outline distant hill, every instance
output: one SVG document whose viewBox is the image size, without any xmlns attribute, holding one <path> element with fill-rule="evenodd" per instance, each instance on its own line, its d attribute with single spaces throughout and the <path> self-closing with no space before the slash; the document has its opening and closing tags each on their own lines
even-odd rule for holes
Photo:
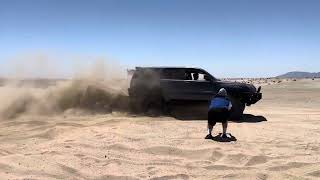
<svg viewBox="0 0 320 180">
<path fill-rule="evenodd" d="M 312 72 L 314 73 L 309 72 L 293 71 L 291 72 L 289 72 L 282 75 L 277 76 L 277 78 L 320 78 L 320 72 Z"/>
</svg>

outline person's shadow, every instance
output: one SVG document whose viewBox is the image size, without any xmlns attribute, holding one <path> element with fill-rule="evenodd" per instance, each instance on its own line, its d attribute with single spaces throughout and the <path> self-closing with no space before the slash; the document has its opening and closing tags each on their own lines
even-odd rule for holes
<svg viewBox="0 0 320 180">
<path fill-rule="evenodd" d="M 221 142 L 228 142 L 237 141 L 236 137 L 235 137 L 229 133 L 227 134 L 231 137 L 225 138 L 221 137 L 222 135 L 222 133 L 218 133 L 220 134 L 215 136 L 211 139 L 214 141 Z"/>
</svg>

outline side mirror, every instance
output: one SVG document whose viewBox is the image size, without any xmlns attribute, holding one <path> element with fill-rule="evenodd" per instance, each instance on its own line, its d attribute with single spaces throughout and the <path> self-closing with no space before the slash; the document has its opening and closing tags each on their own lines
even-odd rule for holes
<svg viewBox="0 0 320 180">
<path fill-rule="evenodd" d="M 205 74 L 204 77 L 205 80 L 208 81 L 212 81 L 212 79 L 209 75 Z"/>
</svg>

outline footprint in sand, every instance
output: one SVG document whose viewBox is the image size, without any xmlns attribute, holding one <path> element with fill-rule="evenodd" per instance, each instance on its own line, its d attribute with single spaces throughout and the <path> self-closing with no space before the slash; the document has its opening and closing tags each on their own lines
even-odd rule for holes
<svg viewBox="0 0 320 180">
<path fill-rule="evenodd" d="M 104 175 L 102 176 L 101 176 L 97 178 L 94 179 L 99 180 L 103 180 L 107 179 L 110 180 L 108 179 L 113 180 L 138 180 L 138 178 L 127 176 L 122 176 L 108 175 Z"/>
<path fill-rule="evenodd" d="M 230 173 L 232 174 L 228 174 L 223 177 L 225 179 L 249 179 L 264 180 L 268 179 L 268 175 L 266 174 L 259 173 L 255 174 L 248 174 L 234 173 Z"/>
<path fill-rule="evenodd" d="M 46 131 L 30 136 L 29 138 L 38 138 L 51 140 L 54 139 L 57 134 L 57 132 L 54 128 L 50 128 L 52 129 L 49 129 Z"/>
<path fill-rule="evenodd" d="M 69 173 L 67 174 L 76 175 L 77 177 L 81 177 L 81 176 L 80 172 L 76 169 L 69 166 L 63 164 L 59 164 L 60 167 L 63 171 Z"/>
<path fill-rule="evenodd" d="M 63 142 L 74 142 L 74 140 L 66 140 Z"/>
<path fill-rule="evenodd" d="M 318 171 L 314 171 L 307 174 L 309 176 L 317 177 L 320 178 L 320 170 L 316 170 Z"/>
<path fill-rule="evenodd" d="M 141 151 L 144 151 L 146 153 L 156 155 L 175 156 L 184 157 L 188 159 L 208 159 L 211 155 L 210 151 L 207 149 L 198 149 L 192 150 L 182 149 L 174 147 L 166 146 L 155 146 L 147 148 L 146 148 Z"/>
<path fill-rule="evenodd" d="M 13 169 L 14 168 L 6 164 L 0 163 L 0 168 L 3 172 L 3 170 L 8 171 Z"/>
<path fill-rule="evenodd" d="M 245 154 L 241 154 L 241 153 L 239 154 L 234 154 L 228 155 L 226 156 L 222 159 L 224 163 L 231 165 L 243 165 L 247 163 L 249 160 L 250 158 L 251 157 Z"/>
<path fill-rule="evenodd" d="M 12 153 L 6 150 L 0 149 L 0 156 L 6 156 L 12 154 Z"/>
<path fill-rule="evenodd" d="M 266 163 L 268 161 L 266 156 L 254 156 L 244 165 L 247 166 L 253 166 Z"/>
<path fill-rule="evenodd" d="M 272 171 L 283 171 L 295 168 L 299 168 L 310 164 L 311 163 L 294 162 L 290 162 L 284 165 L 271 167 L 267 169 L 269 170 Z"/>
<path fill-rule="evenodd" d="M 147 170 L 151 170 L 155 168 L 155 167 L 150 166 L 152 167 L 147 167 Z"/>
<path fill-rule="evenodd" d="M 185 180 L 189 179 L 189 176 L 185 174 L 179 174 L 175 175 L 171 175 L 158 177 L 151 178 L 150 180 L 162 180 L 177 179 L 181 179 Z"/>
<path fill-rule="evenodd" d="M 210 159 L 210 160 L 214 162 L 219 160 L 224 157 L 224 154 L 218 151 L 213 151 L 211 156 Z"/>
</svg>

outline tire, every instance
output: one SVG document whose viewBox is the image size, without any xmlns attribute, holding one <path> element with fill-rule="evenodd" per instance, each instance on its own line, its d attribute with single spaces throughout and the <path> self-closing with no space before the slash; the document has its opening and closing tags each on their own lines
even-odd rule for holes
<svg viewBox="0 0 320 180">
<path fill-rule="evenodd" d="M 132 98 L 134 97 L 131 97 L 130 100 L 130 106 L 131 112 L 139 114 L 142 113 L 146 114 L 148 116 L 157 117 L 155 116 L 167 115 L 169 111 L 167 104 L 164 99 L 163 97 L 160 89 L 151 89 L 153 90 L 148 90 L 149 92 L 149 94 L 142 96 Z"/>
<path fill-rule="evenodd" d="M 158 105 L 152 104 L 150 104 L 146 111 L 146 115 L 151 117 L 155 117 L 160 116 L 162 115 L 162 111 L 159 109 Z"/>
<path fill-rule="evenodd" d="M 129 100 L 129 104 L 131 112 L 137 114 L 142 113 L 143 111 L 143 103 L 141 102 L 136 98 L 130 98 Z"/>
<path fill-rule="evenodd" d="M 168 114 L 167 105 L 164 100 L 161 96 L 157 96 L 152 98 L 148 101 L 145 111 L 146 113 L 146 115 L 154 117 Z"/>
<path fill-rule="evenodd" d="M 230 99 L 232 103 L 232 107 L 230 116 L 230 120 L 234 120 L 239 121 L 242 119 L 244 110 L 245 110 L 245 103 L 241 102 L 239 98 L 231 97 L 230 98 Z"/>
<path fill-rule="evenodd" d="M 162 113 L 162 103 L 160 98 L 158 97 L 152 97 L 152 99 L 148 99 L 146 103 L 146 105 L 145 112 L 147 116 L 156 117 L 156 116 L 160 116 Z"/>
</svg>

